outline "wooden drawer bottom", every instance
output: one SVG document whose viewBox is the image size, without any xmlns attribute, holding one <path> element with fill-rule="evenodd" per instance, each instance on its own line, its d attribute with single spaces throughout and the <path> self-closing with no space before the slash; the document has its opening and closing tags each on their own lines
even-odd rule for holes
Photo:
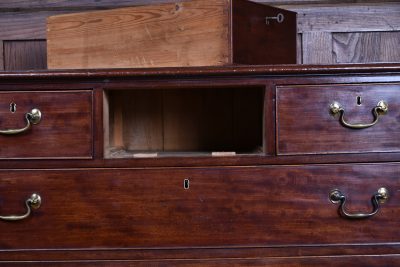
<svg viewBox="0 0 400 267">
<path fill-rule="evenodd" d="M 270 258 L 254 259 L 217 259 L 189 260 L 185 259 L 179 260 L 139 261 L 110 261 L 62 262 L 47 262 L 43 261 L 37 262 L 10 262 L 4 263 L 0 262 L 0 265 L 9 266 L 80 266 L 84 267 L 89 266 L 106 266 L 121 267 L 125 266 L 148 267 L 157 266 L 196 267 L 214 267 L 237 267 L 241 266 L 262 267 L 266 266 L 273 267 L 280 267 L 284 266 L 289 267 L 299 267 L 303 266 L 312 267 L 318 267 L 326 265 L 333 267 L 351 266 L 356 267 L 374 266 L 378 267 L 385 266 L 398 266 L 400 263 L 400 255 L 385 255 L 363 256 L 343 256 L 315 257 Z"/>
</svg>

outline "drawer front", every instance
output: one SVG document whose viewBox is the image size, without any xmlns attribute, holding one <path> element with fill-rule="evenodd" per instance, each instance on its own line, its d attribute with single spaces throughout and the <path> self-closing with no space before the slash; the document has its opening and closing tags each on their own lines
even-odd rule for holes
<svg viewBox="0 0 400 267">
<path fill-rule="evenodd" d="M 161 266 L 166 267 L 168 266 L 177 267 L 262 267 L 268 266 L 269 267 L 319 267 L 324 265 L 332 267 L 341 267 L 345 266 L 360 267 L 367 267 L 398 266 L 400 263 L 400 255 L 362 255 L 348 256 L 336 255 L 338 256 L 314 257 L 281 257 L 246 259 L 205 259 L 201 260 L 189 259 L 176 259 L 133 261 L 125 260 L 121 261 L 107 260 L 96 261 L 96 260 L 77 262 L 79 261 L 65 261 L 59 262 L 43 261 L 37 262 L 33 261 L 23 262 L 6 262 L 4 266 L 39 266 L 73 267 L 77 266 L 82 267 L 90 267 L 94 266 L 103 267 L 156 267 Z M 2 264 L 1 260 L 0 265 Z"/>
<path fill-rule="evenodd" d="M 398 231 L 400 214 L 400 164 L 362 165 L 350 165 L 234 168 L 146 170 L 115 169 L 93 170 L 0 170 L 0 215 L 23 214 L 26 210 L 23 201 L 33 193 L 38 193 L 42 199 L 42 206 L 24 220 L 11 222 L 0 220 L 0 249 L 88 248 L 130 248 L 163 247 L 280 246 L 288 245 L 388 243 L 400 242 Z M 381 187 L 389 189 L 390 197 L 381 207 L 377 214 L 368 219 L 354 220 L 344 219 L 338 212 L 338 205 L 330 202 L 328 196 L 332 189 L 338 189 L 348 198 L 345 207 L 347 212 L 372 212 L 371 196 Z"/>
<path fill-rule="evenodd" d="M 0 132 L 0 158 L 8 159 L 15 158 L 91 158 L 93 149 L 92 134 L 92 91 L 88 90 L 80 91 L 67 91 L 3 92 L 0 93 L 0 131 L 8 130 L 23 130 L 29 124 L 25 115 L 35 109 L 40 110 L 41 116 L 40 121 L 36 124 L 31 123 L 31 127 L 22 132 L 14 134 L 5 134 Z"/>
<path fill-rule="evenodd" d="M 400 152 L 400 84 L 365 84 L 363 85 L 333 85 L 299 86 L 283 86 L 277 88 L 277 153 L 281 155 L 306 154 L 347 153 L 386 152 Z M 381 100 L 385 101 L 389 106 L 387 114 L 377 116 L 378 122 L 373 126 L 361 129 L 348 128 L 358 124 L 372 124 L 375 118 L 373 110 Z M 334 116 L 330 110 L 330 105 L 335 101 L 344 109 L 343 121 L 352 125 L 346 126 L 340 120 L 340 112 Z"/>
</svg>

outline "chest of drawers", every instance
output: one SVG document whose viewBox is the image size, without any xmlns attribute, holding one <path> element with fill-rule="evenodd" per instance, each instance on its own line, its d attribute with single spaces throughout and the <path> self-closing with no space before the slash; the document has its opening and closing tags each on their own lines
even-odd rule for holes
<svg viewBox="0 0 400 267">
<path fill-rule="evenodd" d="M 308 66 L 237 66 L 233 67 L 60 71 L 0 73 L 0 264 L 15 266 L 319 266 L 397 266 L 400 262 L 400 178 L 400 96 L 400 66 L 395 64 L 374 65 Z"/>
</svg>

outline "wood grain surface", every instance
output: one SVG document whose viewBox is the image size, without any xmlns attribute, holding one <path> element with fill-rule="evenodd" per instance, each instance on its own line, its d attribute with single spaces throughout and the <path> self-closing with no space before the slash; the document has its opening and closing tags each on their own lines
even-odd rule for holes
<svg viewBox="0 0 400 267">
<path fill-rule="evenodd" d="M 317 64 L 330 64 L 334 63 L 333 61 L 332 46 L 332 34 L 325 32 L 308 32 L 302 34 L 302 50 L 303 48 L 302 55 L 303 55 L 302 59 L 302 63 Z"/>
<path fill-rule="evenodd" d="M 311 64 L 329 64 L 333 56 L 333 63 L 356 62 L 399 62 L 396 46 L 399 38 L 398 32 L 400 25 L 398 13 L 400 7 L 398 1 L 362 1 L 331 1 L 309 0 L 299 1 L 271 0 L 256 0 L 259 2 L 298 12 L 298 22 L 299 40 L 306 34 L 307 46 L 297 50 L 298 63 Z M 0 31 L 0 42 L 4 40 L 12 41 L 17 40 L 27 41 L 37 39 L 46 39 L 46 20 L 48 16 L 128 6 L 158 4 L 171 1 L 165 0 L 125 0 L 121 1 L 109 0 L 96 1 L 92 0 L 78 1 L 63 0 L 51 1 L 37 1 L 13 0 L 6 3 L 0 3 L 0 23 L 2 27 Z M 326 43 L 327 47 L 323 47 L 327 57 L 319 56 L 320 52 L 315 55 L 313 51 L 320 51 L 321 43 L 332 37 L 333 43 Z M 379 42 L 379 47 L 371 47 L 370 40 L 374 43 Z M 379 41 L 374 36 L 373 32 L 379 35 Z M 325 37 L 321 38 L 319 32 L 323 32 Z M 12 61 L 6 64 L 16 65 Z M 349 46 L 345 43 L 350 39 Z M 25 69 L 34 67 L 24 66 Z M 354 43 L 359 40 L 354 48 Z M 376 51 L 380 51 L 378 57 Z M 329 61 L 323 61 L 326 57 Z M 394 49 L 390 44 L 394 44 Z"/>
<path fill-rule="evenodd" d="M 230 56 L 228 34 L 229 16 L 228 1 L 224 0 L 216 1 L 202 1 L 184 2 L 180 4 L 168 4 L 118 9 L 110 11 L 103 11 L 57 16 L 48 18 L 48 67 L 52 69 L 62 68 L 149 67 L 220 65 L 228 64 Z"/>
<path fill-rule="evenodd" d="M 378 62 L 400 62 L 400 50 L 395 48 L 400 46 L 400 31 L 395 32 L 382 32 L 360 33 L 335 33 L 332 35 L 333 41 L 333 52 L 335 56 L 335 63 L 355 63 Z"/>
<path fill-rule="evenodd" d="M 400 78 L 400 64 L 349 65 L 331 66 L 299 65 L 207 67 L 197 68 L 85 70 L 0 73 L 0 88 L 4 95 L 0 104 L 0 126 L 13 127 L 22 125 L 25 107 L 44 102 L 43 123 L 32 129 L 36 133 L 46 125 L 45 139 L 39 139 L 34 147 L 23 140 L 12 144 L 31 155 L 41 146 L 47 148 L 46 153 L 59 156 L 50 160 L 26 158 L 0 160 L 0 215 L 21 214 L 26 211 L 23 201 L 34 192 L 42 195 L 43 205 L 26 220 L 12 223 L 0 221 L 0 265 L 7 266 L 218 266 L 358 266 L 398 266 L 400 246 L 398 231 L 399 195 L 400 152 L 360 152 L 360 148 L 398 148 L 397 129 L 399 114 L 397 91 Z M 134 128 L 124 128 L 124 123 L 143 125 L 137 131 L 145 133 L 148 122 L 140 120 L 152 115 L 143 103 L 133 101 L 137 98 L 156 103 L 158 92 L 174 92 L 172 105 L 196 111 L 196 102 L 210 107 L 204 111 L 216 136 L 227 137 L 227 126 L 231 123 L 239 125 L 243 134 L 240 139 L 254 141 L 253 133 L 248 130 L 256 117 L 251 114 L 259 107 L 247 103 L 259 98 L 264 105 L 263 132 L 265 155 L 225 157 L 171 157 L 152 159 L 103 159 L 103 124 L 115 124 L 115 118 L 119 119 L 118 127 L 110 127 L 109 132 L 119 129 L 126 137 L 119 136 L 119 142 L 132 142 Z M 327 106 L 319 107 L 332 97 L 341 102 L 350 111 L 348 120 L 372 120 L 371 109 L 381 97 L 389 103 L 389 114 L 380 118 L 377 141 L 372 137 L 376 132 L 360 134 L 368 139 L 369 143 L 357 137 L 348 139 L 336 119 L 329 115 Z M 371 219 L 356 221 L 346 220 L 339 215 L 337 206 L 329 201 L 328 194 L 333 189 L 338 188 L 347 196 L 346 209 L 350 212 L 370 212 L 372 208 L 371 197 L 382 186 L 389 190 L 390 198 Z M 315 116 L 339 128 L 335 138 L 340 143 L 320 150 L 331 152 L 338 147 L 354 153 L 318 154 L 304 154 L 307 142 L 317 144 L 327 127 L 315 125 Z M 302 142 L 298 155 L 283 155 L 275 147 L 275 111 L 278 119 L 276 127 L 285 126 L 291 141 Z M 10 117 L 8 96 L 21 95 L 22 104 L 17 103 L 17 113 Z M 306 124 L 315 135 L 302 135 L 301 123 Z M 225 141 L 204 135 L 209 145 Z M 46 147 L 54 141 L 50 136 L 60 136 L 58 130 L 64 134 L 54 146 Z M 66 152 L 80 155 L 66 159 L 61 156 Z M 358 94 L 362 94 L 362 106 L 355 106 Z M 230 104 L 238 101 L 246 104 L 231 109 Z M 184 189 L 184 179 L 190 180 L 190 188 Z M 106 116 L 119 108 L 117 116 Z M 4 143 L 0 148 L 6 150 L 10 143 Z M 302 115 L 306 118 L 298 123 L 297 118 Z M 183 91 L 188 95 L 179 99 Z M 287 119 L 282 119 L 282 109 Z M 30 138 L 29 133 L 20 138 Z"/>
<path fill-rule="evenodd" d="M 274 267 L 318 267 L 324 265 L 335 267 L 349 266 L 360 267 L 368 266 L 373 267 L 379 267 L 383 265 L 390 266 L 397 266 L 400 262 L 400 255 L 386 255 L 364 256 L 357 255 L 355 256 L 304 257 L 265 258 L 249 259 L 205 259 L 195 260 L 191 259 L 179 260 L 166 260 L 158 261 L 154 260 L 146 261 L 128 261 L 108 260 L 100 261 L 72 262 L 65 261 L 55 262 L 48 262 L 44 261 L 36 262 L 12 262 L 0 263 L 0 265 L 15 266 L 84 266 L 103 266 L 120 267 L 125 266 L 152 267 L 167 266 L 190 267 L 232 267 L 230 266 L 237 267 L 263 267 L 267 266 Z"/>
<path fill-rule="evenodd" d="M 352 32 L 397 31 L 400 27 L 400 22 L 397 15 L 399 11 L 399 6 L 398 2 L 385 2 L 368 4 L 363 0 L 364 4 L 334 3 L 325 3 L 318 5 L 278 5 L 278 7 L 284 8 L 298 13 L 298 30 L 300 33 L 307 32 Z M 42 39 L 46 38 L 46 18 L 50 16 L 55 15 L 74 13 L 81 11 L 96 10 L 97 6 L 85 6 L 85 2 L 79 1 L 82 6 L 76 6 L 72 9 L 62 5 L 53 8 L 45 7 L 40 8 L 40 5 L 23 10 L 23 3 L 20 8 L 8 9 L 0 9 L 0 23 L 4 26 L 0 32 L 0 39 L 6 40 L 27 39 Z M 123 1 L 110 0 L 108 9 L 122 6 Z M 147 4 L 151 4 L 151 1 L 138 1 L 138 3 Z M 56 5 L 54 1 L 47 5 Z"/>
<path fill-rule="evenodd" d="M 167 83 L 169 88 L 173 87 L 171 83 L 180 88 L 188 86 L 184 83 L 177 83 L 177 78 L 181 81 L 189 82 L 193 79 L 199 84 L 207 84 L 211 86 L 215 83 L 219 85 L 224 84 L 229 84 L 233 87 L 236 83 L 243 84 L 247 84 L 239 77 L 246 78 L 250 78 L 248 81 L 250 85 L 255 84 L 259 85 L 266 82 L 266 79 L 283 83 L 288 80 L 280 78 L 286 75 L 292 76 L 291 83 L 295 83 L 295 80 L 304 80 L 307 76 L 312 75 L 312 80 L 317 80 L 321 79 L 320 75 L 327 75 L 327 83 L 338 83 L 338 81 L 346 80 L 345 75 L 350 75 L 349 82 L 355 81 L 366 82 L 370 82 L 369 75 L 375 76 L 373 81 L 397 81 L 400 70 L 400 63 L 395 63 L 354 64 L 332 64 L 328 65 L 314 64 L 261 65 L 238 65 L 218 67 L 214 66 L 182 68 L 141 68 L 119 69 L 89 69 L 67 70 L 27 71 L 0 72 L 0 81 L 17 83 L 23 81 L 44 81 L 58 80 L 66 83 L 70 82 L 83 81 L 97 83 L 102 83 L 104 88 L 118 87 L 107 83 L 108 79 L 121 79 L 125 80 L 134 79 L 135 83 L 125 83 L 125 88 L 129 86 L 137 88 L 136 84 L 141 84 L 138 78 L 143 78 L 154 87 L 158 88 L 167 85 L 164 81 L 157 79 L 164 78 L 172 79 Z M 335 79 L 332 75 L 339 75 L 342 74 L 341 79 Z M 385 79 L 378 79 L 382 75 L 386 75 Z M 362 74 L 367 75 L 366 78 L 357 74 Z M 204 80 L 200 79 L 205 77 L 209 78 Z M 226 80 L 223 78 L 231 78 Z"/>
<path fill-rule="evenodd" d="M 27 41 L 4 41 L 4 60 L 5 64 L 4 68 L 10 71 L 15 70 L 38 69 L 46 69 L 47 67 L 46 40 L 29 40 Z"/>
<path fill-rule="evenodd" d="M 361 256 L 366 258 L 379 255 L 383 258 L 397 255 L 400 245 L 396 244 L 383 245 L 371 244 L 345 245 L 339 244 L 334 246 L 326 245 L 300 246 L 282 246 L 246 247 L 192 248 L 169 248 L 165 249 L 161 248 L 152 249 L 140 248 L 120 249 L 116 248 L 104 249 L 90 249 L 72 250 L 64 249 L 42 250 L 0 250 L 0 262 L 43 262 L 44 257 L 47 262 L 66 262 L 70 261 L 79 262 L 87 262 L 128 261 L 137 262 L 142 261 L 150 262 L 150 260 L 157 262 L 166 261 L 181 261 L 184 259 L 196 261 L 209 260 L 219 260 L 270 259 L 282 258 L 300 261 L 300 256 L 311 260 L 313 257 L 326 258 L 327 260 L 341 257 L 346 258 Z"/>
<path fill-rule="evenodd" d="M 62 8 L 69 9 L 76 9 L 85 7 L 90 8 L 106 8 L 121 7 L 139 5 L 146 5 L 172 2 L 169 0 L 121 0 L 117 1 L 113 0 L 82 0 L 78 2 L 73 0 L 10 0 L 0 3 L 0 11 L 7 10 L 16 11 L 28 9 L 58 9 Z M 287 0 L 254 0 L 253 2 L 263 3 L 269 5 L 310 5 L 311 8 L 312 5 L 341 4 L 345 4 L 360 3 L 359 0 Z M 379 3 L 396 3 L 398 0 L 383 0 Z M 378 0 L 364 0 L 363 3 L 369 3 L 376 4 Z"/>
<path fill-rule="evenodd" d="M 51 15 L 60 14 L 60 12 L 48 11 L 32 11 L 28 12 L 1 12 L 0 20 L 0 24 L 2 27 L 0 33 L 0 40 L 23 40 L 42 39 L 46 39 L 46 18 Z"/>
<path fill-rule="evenodd" d="M 0 67 L 0 71 L 4 71 L 4 44 L 2 40 L 0 40 Z M 2 54 L 1 52 L 2 50 L 3 52 Z"/>
<path fill-rule="evenodd" d="M 399 186 L 398 174 L 400 170 L 399 164 L 360 164 L 356 165 L 328 165 L 251 167 L 245 168 L 220 168 L 131 170 L 127 169 L 69 170 L 0 170 L 0 195 L 1 215 L 18 214 L 25 212 L 24 200 L 34 192 L 40 193 L 44 204 L 26 220 L 14 223 L 0 221 L 1 248 L 6 249 L 131 248 L 265 246 L 275 246 L 329 244 L 390 244 L 398 242 Z M 350 221 L 338 216 L 338 206 L 329 202 L 328 195 L 332 189 L 338 188 L 348 197 L 347 208 L 349 212 L 371 212 L 371 196 L 383 185 L 391 194 L 389 201 L 382 206 L 378 214 L 371 219 Z M 190 189 L 183 189 L 183 179 L 190 179 Z"/>
<path fill-rule="evenodd" d="M 107 131 L 112 142 L 105 145 L 115 152 L 106 154 L 111 157 L 133 157 L 135 153 L 146 152 L 188 152 L 199 153 L 223 152 L 246 153 L 262 153 L 263 137 L 263 112 L 264 91 L 262 87 L 252 87 L 247 86 L 239 88 L 209 88 L 193 89 L 189 88 L 157 90 L 111 90 L 107 91 L 108 99 L 108 110 L 110 122 L 109 128 Z M 125 151 L 117 151 L 121 148 Z"/>
<path fill-rule="evenodd" d="M 400 132 L 398 106 L 399 102 L 398 96 L 399 84 L 372 84 L 368 85 L 306 86 L 300 86 L 278 87 L 277 92 L 277 142 L 278 154 L 310 154 L 376 152 L 392 152 L 399 151 L 400 147 L 399 136 Z M 374 120 L 372 110 L 381 99 L 390 104 L 390 109 L 387 115 L 380 116 L 378 123 L 374 126 L 369 128 L 356 130 L 343 127 L 339 121 L 339 116 L 333 117 L 329 109 L 331 103 L 335 101 L 340 103 L 345 111 L 345 120 L 350 124 L 369 123 Z M 361 104 L 357 105 L 357 97 L 361 97 Z"/>
<path fill-rule="evenodd" d="M 400 18 L 398 15 L 400 11 L 400 2 L 388 3 L 378 2 L 380 3 L 362 4 L 338 4 L 330 3 L 322 5 L 308 5 L 298 8 L 293 8 L 293 10 L 299 12 L 298 31 L 301 32 L 357 32 L 390 31 L 398 31 L 400 28 Z"/>
<path fill-rule="evenodd" d="M 275 8 L 268 6 L 256 4 L 250 1 L 236 0 L 231 0 L 232 6 L 231 25 L 232 59 L 232 63 L 239 64 L 295 64 L 297 60 L 297 26 L 296 13 L 286 10 Z M 280 13 L 285 17 L 281 24 L 271 19 L 266 25 L 266 17 L 275 17 Z"/>
<path fill-rule="evenodd" d="M 17 129 L 22 128 L 26 125 L 25 114 L 35 108 L 39 109 L 42 114 L 42 119 L 37 125 L 33 125 L 29 131 L 16 135 L 0 135 L 0 159 L 6 159 L 17 158 L 21 159 L 48 158 L 91 158 L 93 153 L 92 110 L 92 92 L 88 90 L 86 91 L 54 92 L 45 92 L 41 91 L 31 92 L 22 91 L 18 92 L 10 92 L 4 91 L 0 92 L 0 129 Z M 14 113 L 10 111 L 10 103 L 16 103 L 16 110 Z"/>
</svg>

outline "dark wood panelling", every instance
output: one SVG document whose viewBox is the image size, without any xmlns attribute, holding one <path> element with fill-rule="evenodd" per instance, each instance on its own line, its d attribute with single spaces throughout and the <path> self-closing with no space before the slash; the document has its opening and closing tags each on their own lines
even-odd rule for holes
<svg viewBox="0 0 400 267">
<path fill-rule="evenodd" d="M 333 33 L 333 53 L 335 56 L 335 63 L 355 63 L 378 62 L 400 62 L 400 31 L 392 32 L 348 33 Z"/>
<path fill-rule="evenodd" d="M 306 84 L 325 86 L 332 96 L 337 88 L 340 95 L 351 91 L 345 84 L 351 83 L 351 88 L 372 88 L 376 83 L 400 82 L 400 64 L 384 65 L 351 65 L 324 67 L 318 66 L 234 66 L 221 68 L 105 70 L 22 72 L 0 74 L 0 88 L 14 94 L 18 91 L 33 102 L 40 97 L 31 97 L 36 92 L 45 95 L 56 89 L 65 94 L 81 88 L 96 88 L 94 114 L 96 120 L 95 137 L 97 156 L 95 160 L 3 160 L 0 172 L 0 215 L 21 214 L 26 211 L 24 201 L 33 191 L 42 195 L 43 205 L 25 220 L 18 222 L 0 222 L 0 259 L 7 267 L 13 259 L 17 264 L 49 265 L 98 265 L 191 266 L 260 266 L 264 265 L 303 266 L 337 265 L 342 266 L 398 266 L 400 244 L 398 232 L 400 209 L 399 179 L 400 163 L 376 163 L 376 161 L 398 161 L 400 153 L 371 153 L 363 156 L 346 155 L 278 156 L 274 154 L 248 157 L 227 157 L 217 160 L 210 157 L 177 158 L 115 161 L 101 158 L 102 133 L 101 106 L 102 88 L 111 93 L 137 89 L 152 91 L 174 89 L 176 93 L 209 88 L 212 101 L 206 103 L 212 110 L 227 97 L 214 95 L 218 88 L 229 90 L 244 87 L 267 88 L 265 130 L 269 148 L 274 142 L 275 87 L 296 88 Z M 328 194 L 334 187 L 339 189 L 347 196 L 346 209 L 350 212 L 371 212 L 371 197 L 382 185 L 389 190 L 390 198 L 371 219 L 347 221 L 338 214 L 338 206 L 329 201 Z M 55 102 L 57 114 L 61 124 L 53 123 L 55 130 L 71 131 L 71 124 L 84 117 L 90 104 L 74 106 L 66 97 L 61 96 L 55 101 L 42 101 L 48 103 Z M 376 90 L 366 91 L 365 106 L 376 104 L 368 96 L 389 96 L 390 113 L 381 119 L 378 126 L 386 125 L 384 119 L 390 118 L 394 128 L 386 126 L 384 130 L 396 137 L 399 106 L 391 103 L 398 98 L 396 92 L 386 93 L 386 85 L 380 85 Z M 319 109 L 320 96 L 311 94 L 306 98 L 308 86 L 298 89 L 297 96 L 319 115 L 329 111 Z M 302 104 L 288 120 L 296 122 L 298 118 L 314 122 Z M 57 152 L 77 148 L 67 142 L 60 142 L 62 147 Z M 51 141 L 51 133 L 39 140 L 43 146 Z M 319 163 L 328 161 L 335 164 L 303 165 L 313 160 Z M 279 166 L 254 166 L 265 162 L 283 164 Z M 76 120 L 70 118 L 69 108 L 79 113 Z M 183 179 L 190 179 L 190 189 L 183 189 Z M 91 133 L 78 123 L 79 134 Z M 4 111 L 0 118 L 0 127 L 9 112 Z M 257 94 L 248 101 L 252 103 L 263 97 Z M 213 128 L 219 119 L 210 118 L 210 124 Z M 322 133 L 326 124 L 315 131 Z M 228 163 L 235 167 L 221 167 Z M 248 109 L 247 105 L 235 112 Z M 176 168 L 182 164 L 189 168 Z M 147 168 L 156 165 L 162 168 Z M 360 165 L 353 161 L 364 161 Z M 20 169 L 12 169 L 18 164 Z M 105 165 L 111 168 L 98 168 Z M 364 117 L 370 119 L 370 113 Z"/>
<path fill-rule="evenodd" d="M 7 71 L 17 70 L 40 69 L 46 69 L 47 65 L 46 46 L 46 40 L 26 40 L 24 41 L 4 41 L 4 69 Z"/>
</svg>

